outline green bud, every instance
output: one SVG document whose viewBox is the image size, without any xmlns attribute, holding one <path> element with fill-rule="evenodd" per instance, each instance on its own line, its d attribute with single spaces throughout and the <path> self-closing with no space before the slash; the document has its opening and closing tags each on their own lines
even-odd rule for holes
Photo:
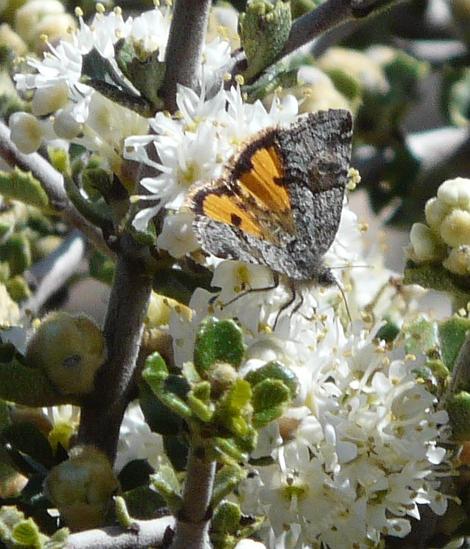
<svg viewBox="0 0 470 549">
<path fill-rule="evenodd" d="M 104 338 L 100 330 L 93 321 L 83 315 L 74 316 L 64 312 L 55 312 L 46 316 L 28 344 L 26 359 L 29 365 L 42 370 L 59 392 L 65 395 L 81 395 L 89 393 L 93 390 L 95 374 L 106 359 L 106 350 Z"/>
<path fill-rule="evenodd" d="M 290 33 L 291 25 L 291 11 L 289 3 L 277 0 L 273 3 L 268 0 L 250 0 L 247 5 L 246 12 L 240 15 L 239 21 L 241 44 L 247 57 L 248 67 L 243 76 L 248 80 L 257 75 L 274 62 L 282 51 Z"/>
<path fill-rule="evenodd" d="M 19 275 L 11 278 L 7 281 L 6 285 L 8 292 L 14 301 L 20 302 L 28 298 L 31 294 L 31 292 L 28 285 L 23 277 Z"/>
<path fill-rule="evenodd" d="M 22 232 L 13 234 L 0 248 L 0 259 L 9 262 L 10 271 L 12 276 L 19 274 L 21 274 L 31 266 L 32 262 L 31 249 L 30 242 L 26 235 Z"/>
<path fill-rule="evenodd" d="M 71 452 L 69 459 L 59 464 L 50 471 L 45 483 L 47 493 L 51 500 L 58 508 L 64 520 L 72 530 L 82 530 L 102 526 L 111 498 L 119 488 L 119 483 L 114 475 L 111 464 L 105 454 L 91 446 L 75 447 Z"/>
</svg>

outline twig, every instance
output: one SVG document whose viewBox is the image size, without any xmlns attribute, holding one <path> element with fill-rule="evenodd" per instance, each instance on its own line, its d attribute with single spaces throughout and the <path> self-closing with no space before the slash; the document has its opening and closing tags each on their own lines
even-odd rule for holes
<svg viewBox="0 0 470 549">
<path fill-rule="evenodd" d="M 175 536 L 170 549 L 203 549 L 208 546 L 208 531 L 210 518 L 210 506 L 216 466 L 215 462 L 206 462 L 199 458 L 195 449 L 191 447 L 188 459 L 186 477 L 183 496 L 183 507 L 177 518 Z"/>
<path fill-rule="evenodd" d="M 85 238 L 80 231 L 74 230 L 68 235 L 57 249 L 46 257 L 32 266 L 29 270 L 25 272 L 25 277 L 30 285 L 35 287 L 33 295 L 21 305 L 23 311 L 29 310 L 33 313 L 37 313 L 44 303 L 67 282 L 67 280 L 77 273 L 77 270 L 85 254 L 86 246 Z"/>
<path fill-rule="evenodd" d="M 100 230 L 91 224 L 78 212 L 69 199 L 65 191 L 62 175 L 53 168 L 43 157 L 36 153 L 27 155 L 20 152 L 10 138 L 10 131 L 4 123 L 0 122 L 0 156 L 11 166 L 16 166 L 25 171 L 30 171 L 32 174 L 41 184 L 48 197 L 52 207 L 56 209 L 69 224 L 81 230 L 92 243 L 101 251 L 108 255 L 113 255 L 111 251 L 106 244 Z"/>
<path fill-rule="evenodd" d="M 149 547 L 157 547 L 163 544 L 167 528 L 174 528 L 174 517 L 167 516 L 158 519 L 142 521 L 138 520 L 135 521 L 135 529 L 130 530 L 126 530 L 119 526 L 114 526 L 101 529 L 95 529 L 81 532 L 70 535 L 67 540 L 66 549 L 146 549 Z"/>
<path fill-rule="evenodd" d="M 108 357 L 106 362 L 101 368 L 95 381 L 95 390 L 81 407 L 81 419 L 78 437 L 78 444 L 92 444 L 106 453 L 112 462 L 114 460 L 122 418 L 129 400 L 143 329 L 143 325 L 152 287 L 152 278 L 145 270 L 142 262 L 121 253 L 118 258 L 114 280 L 107 311 L 104 328 Z"/>
<path fill-rule="evenodd" d="M 165 57 L 166 69 L 165 77 L 161 92 L 166 108 L 172 112 L 177 109 L 176 99 L 177 83 L 193 89 L 197 86 L 197 72 L 200 65 L 208 21 L 211 0 L 176 0 Z"/>
<path fill-rule="evenodd" d="M 311 42 L 320 35 L 348 21 L 363 18 L 391 3 L 391 0 L 373 0 L 361 2 L 352 0 L 326 0 L 315 9 L 296 19 L 292 26 L 287 40 L 283 49 L 273 63 L 278 61 L 289 54 Z M 244 55 L 237 51 L 231 62 L 231 67 L 227 67 L 225 71 L 230 73 L 232 77 L 243 71 L 246 66 L 246 59 Z"/>
</svg>

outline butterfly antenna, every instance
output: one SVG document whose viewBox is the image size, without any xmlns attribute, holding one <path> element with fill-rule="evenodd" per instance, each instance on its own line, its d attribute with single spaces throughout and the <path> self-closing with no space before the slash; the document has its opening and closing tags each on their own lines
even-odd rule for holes
<svg viewBox="0 0 470 549">
<path fill-rule="evenodd" d="M 352 318 L 348 303 L 346 297 L 344 290 L 338 281 L 335 278 L 335 283 L 341 294 L 350 323 L 351 325 L 352 323 Z"/>
</svg>

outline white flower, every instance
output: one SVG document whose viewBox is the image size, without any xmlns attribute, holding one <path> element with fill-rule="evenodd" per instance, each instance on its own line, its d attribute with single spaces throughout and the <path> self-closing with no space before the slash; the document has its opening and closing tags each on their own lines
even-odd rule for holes
<svg viewBox="0 0 470 549">
<path fill-rule="evenodd" d="M 157 239 L 157 246 L 161 249 L 166 249 L 174 258 L 180 258 L 187 254 L 199 248 L 199 244 L 192 229 L 192 223 L 194 219 L 192 212 L 179 211 L 175 213 L 167 215 L 164 220 L 163 228 Z"/>
<path fill-rule="evenodd" d="M 137 459 L 141 460 L 146 459 L 153 468 L 157 469 L 164 454 L 163 442 L 161 436 L 151 431 L 145 420 L 141 409 L 137 402 L 132 402 L 129 405 L 121 425 L 116 460 L 114 466 L 115 471 L 118 472 L 129 462 Z"/>
</svg>

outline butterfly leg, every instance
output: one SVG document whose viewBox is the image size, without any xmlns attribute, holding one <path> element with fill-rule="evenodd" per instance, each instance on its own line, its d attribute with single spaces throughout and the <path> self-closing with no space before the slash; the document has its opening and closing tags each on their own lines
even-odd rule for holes
<svg viewBox="0 0 470 549">
<path fill-rule="evenodd" d="M 273 283 L 272 285 L 260 288 L 250 288 L 240 293 L 228 301 L 221 304 L 221 307 L 224 308 L 232 304 L 237 301 L 241 298 L 251 293 L 266 292 L 275 289 L 279 286 L 279 277 L 277 273 L 273 273 Z M 217 300 L 217 295 L 211 299 L 211 305 Z"/>
<path fill-rule="evenodd" d="M 272 328 L 274 331 L 276 327 L 281 315 L 294 303 L 297 298 L 297 293 L 295 285 L 292 281 L 289 281 L 288 287 L 290 292 L 290 295 L 286 302 L 283 304 L 277 313 Z M 295 306 L 293 312 L 299 308 L 302 305 L 303 299 L 301 295 L 300 304 Z"/>
</svg>

